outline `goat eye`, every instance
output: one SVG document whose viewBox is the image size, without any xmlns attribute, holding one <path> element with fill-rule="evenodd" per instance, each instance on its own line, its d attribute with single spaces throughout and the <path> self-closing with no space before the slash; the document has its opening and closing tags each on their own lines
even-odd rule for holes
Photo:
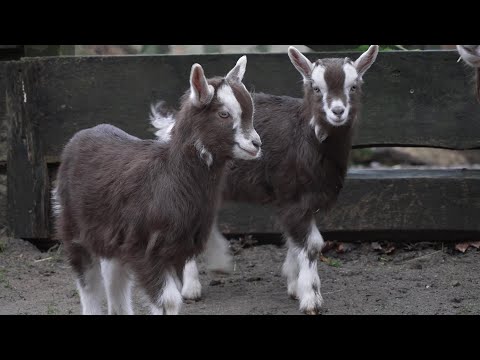
<svg viewBox="0 0 480 360">
<path fill-rule="evenodd" d="M 226 118 L 230 116 L 231 115 L 227 112 L 225 111 L 221 111 L 218 113 L 221 118 Z"/>
<path fill-rule="evenodd" d="M 320 92 L 320 88 L 316 86 L 313 87 L 314 92 L 319 93 Z"/>
<path fill-rule="evenodd" d="M 350 89 L 351 92 L 355 92 L 357 87 L 356 86 L 352 86 Z"/>
</svg>

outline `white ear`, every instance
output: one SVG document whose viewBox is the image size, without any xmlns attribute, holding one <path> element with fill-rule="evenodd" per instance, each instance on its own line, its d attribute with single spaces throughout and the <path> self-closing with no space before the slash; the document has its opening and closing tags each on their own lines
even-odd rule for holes
<svg viewBox="0 0 480 360">
<path fill-rule="evenodd" d="M 479 68 L 480 66 L 480 49 L 479 45 L 457 45 L 457 50 L 459 53 L 464 62 L 473 67 L 475 67 Z"/>
<path fill-rule="evenodd" d="M 362 77 L 365 73 L 375 61 L 379 51 L 379 46 L 377 45 L 371 45 L 368 50 L 361 55 L 355 62 L 354 64 L 359 76 L 359 78 L 363 78 Z"/>
<path fill-rule="evenodd" d="M 192 66 L 191 70 L 190 79 L 191 91 L 190 98 L 193 103 L 198 106 L 205 105 L 209 104 L 212 99 L 214 94 L 214 90 L 213 86 L 209 85 L 205 77 L 203 69 L 200 65 L 196 63 Z"/>
<path fill-rule="evenodd" d="M 299 51 L 295 48 L 295 47 L 291 46 L 288 49 L 288 55 L 292 63 L 295 67 L 301 74 L 303 76 L 304 80 L 306 80 L 310 79 L 313 68 L 313 64 Z"/>
<path fill-rule="evenodd" d="M 234 68 L 227 74 L 226 79 L 229 81 L 237 82 L 241 82 L 243 79 L 246 69 L 247 62 L 247 58 L 244 54 L 237 62 Z"/>
</svg>

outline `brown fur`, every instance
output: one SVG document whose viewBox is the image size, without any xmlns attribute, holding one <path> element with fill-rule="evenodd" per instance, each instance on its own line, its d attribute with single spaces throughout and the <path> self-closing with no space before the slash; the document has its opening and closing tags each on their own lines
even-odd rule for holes
<svg viewBox="0 0 480 360">
<path fill-rule="evenodd" d="M 187 260 L 201 252 L 208 237 L 217 208 L 225 165 L 232 157 L 234 134 L 231 121 L 219 117 L 217 113 L 220 103 L 216 97 L 217 90 L 226 80 L 222 78 L 215 78 L 208 81 L 215 89 L 213 99 L 207 106 L 195 107 L 189 101 L 189 91 L 184 95 L 170 144 L 165 144 L 150 140 L 140 140 L 113 126 L 104 124 L 78 132 L 64 148 L 58 173 L 58 194 L 61 210 L 56 219 L 56 229 L 64 244 L 72 266 L 82 286 L 85 286 L 85 271 L 96 264 L 99 258 L 117 258 L 130 269 L 153 303 L 157 302 L 166 270 L 173 268 L 180 271 Z M 251 127 L 252 101 L 248 92 L 236 84 L 231 84 L 240 103 L 244 114 L 240 127 Z M 198 138 L 213 156 L 213 162 L 210 167 L 199 156 L 195 143 Z"/>
<path fill-rule="evenodd" d="M 336 200 L 343 185 L 348 163 L 354 124 L 360 109 L 360 82 L 355 93 L 351 95 L 351 108 L 347 125 L 335 128 L 326 121 L 322 108 L 323 104 L 314 97 L 311 85 L 307 83 L 304 87 L 304 100 L 283 96 L 276 96 L 260 93 L 254 95 L 255 110 L 254 125 L 262 140 L 263 155 L 260 160 L 249 164 L 241 160 L 236 160 L 230 165 L 227 173 L 223 195 L 223 200 L 233 200 L 275 205 L 279 211 L 280 218 L 286 232 L 302 247 L 309 229 L 311 218 L 319 210 L 328 210 Z M 343 86 L 344 74 L 341 70 L 343 59 L 321 59 L 327 69 L 325 76 L 330 92 L 336 93 Z M 309 122 L 314 113 L 322 128 L 330 134 L 324 142 L 319 142 Z"/>
</svg>

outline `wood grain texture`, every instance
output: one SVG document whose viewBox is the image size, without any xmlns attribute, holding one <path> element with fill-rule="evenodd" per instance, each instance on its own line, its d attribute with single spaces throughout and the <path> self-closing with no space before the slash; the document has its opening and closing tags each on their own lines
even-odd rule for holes
<svg viewBox="0 0 480 360">
<path fill-rule="evenodd" d="M 208 76 L 225 74 L 236 62 L 238 55 L 221 55 L 97 57 L 60 57 L 23 59 L 23 64 L 36 63 L 38 70 L 38 81 L 31 90 L 37 92 L 40 98 L 38 112 L 41 119 L 40 134 L 45 145 L 46 157 L 53 162 L 57 161 L 62 148 L 71 136 L 77 131 L 104 122 L 113 124 L 134 135 L 150 139 L 154 135 L 147 122 L 150 103 L 156 100 L 163 100 L 175 107 L 180 96 L 188 87 L 188 78 L 191 66 L 195 62 L 201 63 Z M 377 61 L 365 76 L 364 103 L 361 119 L 354 143 L 354 147 L 389 146 L 421 146 L 460 149 L 480 148 L 480 104 L 474 100 L 471 70 L 457 63 L 457 55 L 452 51 L 399 52 L 393 51 L 379 54 Z M 285 54 L 250 54 L 245 79 L 247 89 L 281 95 L 301 96 L 301 79 Z M 338 56 L 338 53 L 322 53 L 321 57 Z M 341 53 L 356 58 L 360 53 Z M 308 58 L 315 59 L 318 55 L 308 54 Z"/>
<path fill-rule="evenodd" d="M 334 208 L 327 214 L 318 214 L 317 218 L 319 227 L 322 231 L 350 232 L 423 231 L 480 231 L 480 171 L 474 170 L 351 170 L 348 175 L 346 183 Z M 220 213 L 219 224 L 222 231 L 226 233 L 278 233 L 281 229 L 277 223 L 274 208 L 241 203 L 226 203 Z"/>
<path fill-rule="evenodd" d="M 40 126 L 38 114 L 38 99 L 34 93 L 25 92 L 26 88 L 31 89 L 37 81 L 36 63 L 21 67 L 16 63 L 9 63 L 6 70 L 6 103 L 8 127 L 7 190 L 7 215 L 10 232 L 15 236 L 20 236 L 26 238 L 47 238 L 50 234 L 48 221 L 49 207 L 49 176 L 39 131 Z"/>
</svg>

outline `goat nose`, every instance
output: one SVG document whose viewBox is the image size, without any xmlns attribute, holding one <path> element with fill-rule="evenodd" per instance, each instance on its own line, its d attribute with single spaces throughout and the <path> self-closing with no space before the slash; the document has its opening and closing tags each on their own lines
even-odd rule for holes
<svg viewBox="0 0 480 360">
<path fill-rule="evenodd" d="M 345 109 L 346 108 L 339 106 L 337 106 L 333 108 L 332 111 L 335 115 L 340 116 L 344 113 Z"/>
<path fill-rule="evenodd" d="M 262 144 L 260 140 L 252 140 L 252 144 L 253 144 L 255 148 L 259 149 L 260 148 Z"/>
</svg>

